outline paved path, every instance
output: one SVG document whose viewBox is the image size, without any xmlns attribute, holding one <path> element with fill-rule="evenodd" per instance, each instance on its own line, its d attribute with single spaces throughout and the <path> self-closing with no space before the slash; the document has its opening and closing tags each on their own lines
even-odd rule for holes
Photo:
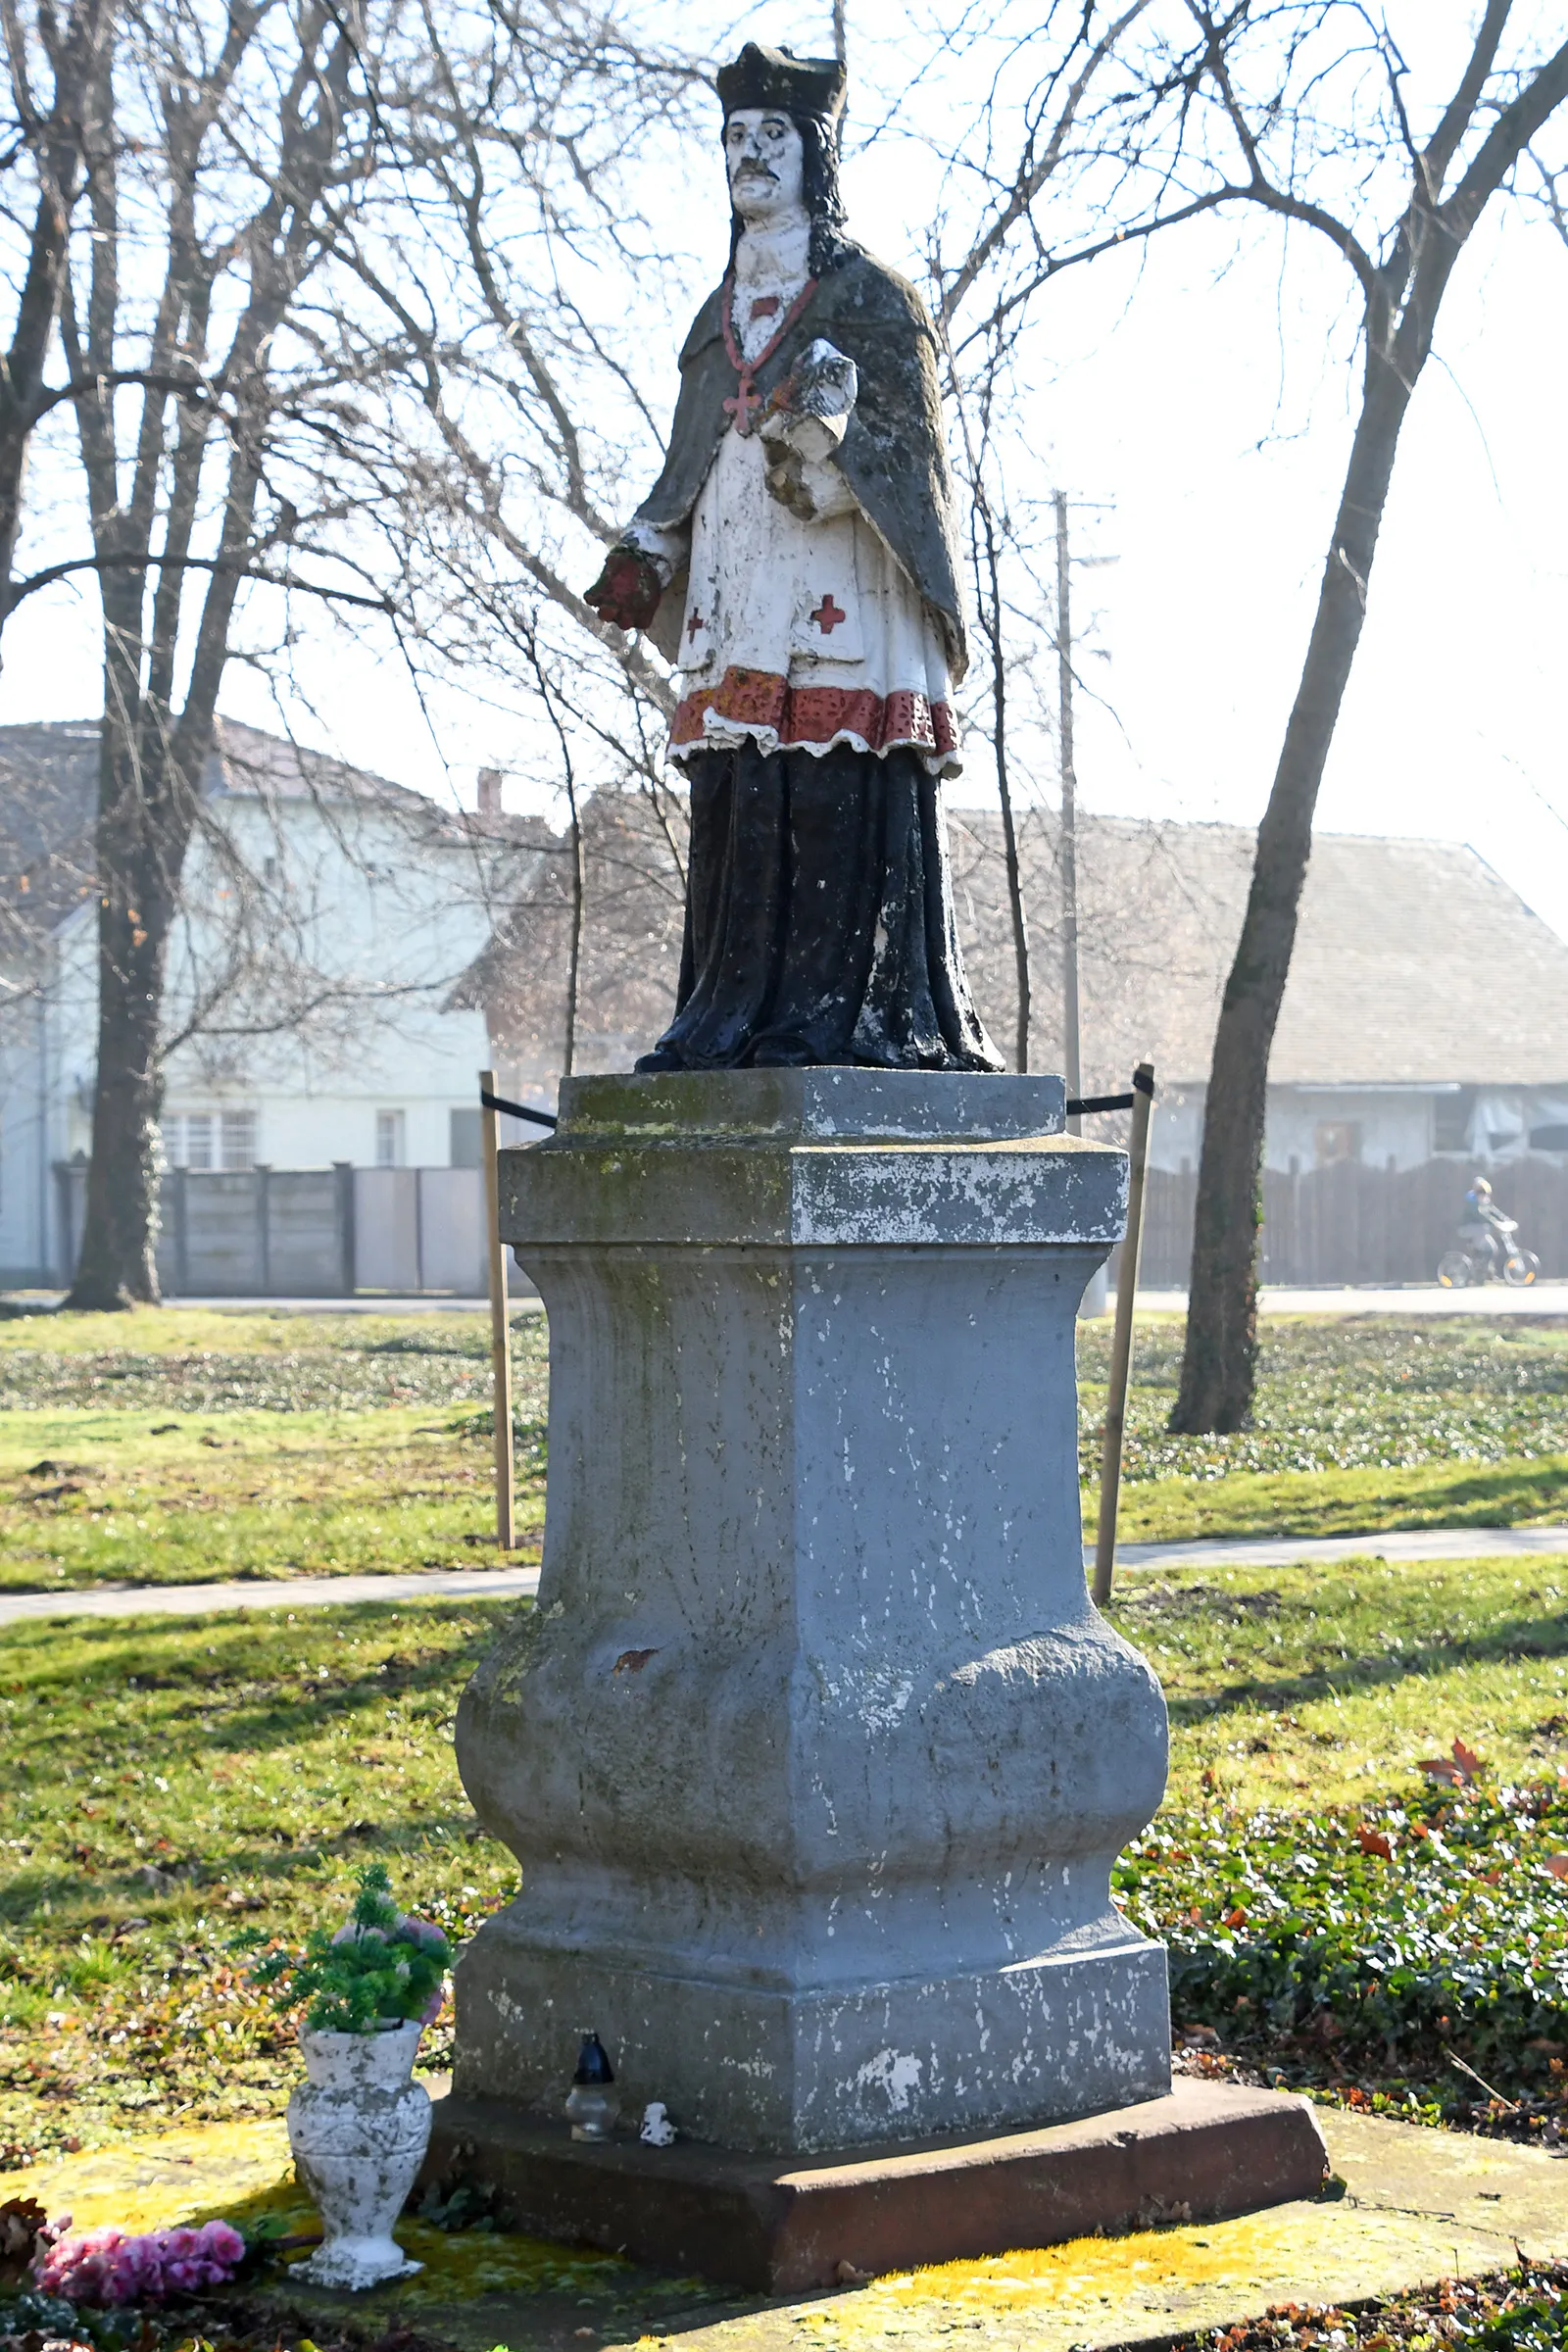
<svg viewBox="0 0 1568 2352">
<path fill-rule="evenodd" d="M 1262 1287 L 1258 1302 L 1262 1312 L 1312 1315 L 1360 1315 L 1568 1317 L 1568 1281 L 1550 1280 L 1519 1292 L 1494 1283 L 1471 1290 L 1447 1291 L 1435 1283 L 1387 1287 L 1327 1286 L 1308 1288 Z M 487 1298 L 426 1296 L 326 1297 L 173 1297 L 166 1302 L 172 1309 L 199 1309 L 240 1313 L 321 1315 L 363 1314 L 388 1316 L 488 1312 Z M 1137 1293 L 1140 1313 L 1186 1313 L 1187 1291 L 1148 1289 Z M 39 1313 L 58 1307 L 63 1292 L 0 1292 L 0 1301 Z M 519 1312 L 542 1312 L 542 1299 L 514 1268 L 511 1279 L 513 1307 Z"/>
<path fill-rule="evenodd" d="M 1269 1566 L 1300 1562 L 1332 1563 L 1355 1556 L 1372 1556 L 1394 1561 L 1568 1553 L 1568 1527 L 1538 1527 L 1514 1529 L 1469 1527 L 1362 1534 L 1324 1539 L 1234 1539 L 1143 1544 L 1119 1544 L 1116 1564 L 1121 1568 L 1189 1565 Z M 1092 1548 L 1086 1545 L 1086 1561 L 1093 1558 Z"/>
<path fill-rule="evenodd" d="M 1378 1288 L 1343 1286 L 1302 1288 L 1263 1287 L 1259 1294 L 1259 1308 L 1263 1313 L 1319 1316 L 1368 1315 L 1553 1318 L 1568 1317 L 1568 1281 L 1544 1281 L 1524 1291 L 1494 1283 L 1473 1289 L 1447 1290 L 1435 1283 Z M 1139 1313 L 1186 1313 L 1186 1290 L 1139 1290 L 1136 1302 Z"/>
<path fill-rule="evenodd" d="M 431 1598 L 448 1600 L 534 1593 L 538 1588 L 539 1568 L 533 1566 L 482 1571 L 443 1571 L 402 1574 L 320 1577 L 188 1585 L 108 1586 L 68 1592 L 16 1592 L 0 1594 L 0 1625 L 67 1616 L 115 1617 L 136 1614 L 187 1616 L 225 1610 L 295 1610 L 317 1606 Z"/>
<path fill-rule="evenodd" d="M 318 1606 L 404 1600 L 490 1598 L 535 1593 L 539 1584 L 538 1567 L 307 1578 L 157 1586 L 105 1586 L 71 1592 L 0 1593 L 0 1625 L 72 1616 L 113 1618 L 135 1614 L 187 1616 L 226 1610 L 296 1610 Z M 1421 1530 L 1322 1539 L 1228 1540 L 1120 1545 L 1116 1558 L 1119 1571 L 1173 1566 L 1267 1566 L 1305 1562 L 1335 1563 L 1356 1555 L 1402 1561 L 1492 1556 L 1568 1555 L 1568 1526 L 1514 1529 L 1473 1528 Z M 1085 1545 L 1086 1567 L 1093 1563 L 1093 1546 Z"/>
</svg>

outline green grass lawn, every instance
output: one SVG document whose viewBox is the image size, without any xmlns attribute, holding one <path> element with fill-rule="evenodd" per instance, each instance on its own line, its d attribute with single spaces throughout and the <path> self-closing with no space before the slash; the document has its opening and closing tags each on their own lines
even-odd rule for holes
<svg viewBox="0 0 1568 2352">
<path fill-rule="evenodd" d="M 497 1603 L 328 1608 L 292 1615 L 23 1626 L 0 1634 L 0 1787 L 6 1827 L 0 1880 L 0 2145 L 10 2159 L 156 2123 L 276 2110 L 293 2077 L 287 2038 L 238 1976 L 229 1943 L 238 1927 L 294 1935 L 346 1907 L 355 1872 L 371 1853 L 387 1859 L 401 1897 L 461 1933 L 514 1887 L 512 1858 L 479 1832 L 455 1775 L 450 1735 L 456 1699 L 506 1607 Z M 1175 1748 L 1167 1822 L 1245 1847 L 1247 1810 L 1265 1806 L 1319 1823 L 1337 1802 L 1359 1814 L 1418 1786 L 1414 1765 L 1460 1737 L 1487 1759 L 1488 1785 L 1549 1781 L 1568 1765 L 1568 1578 L 1493 1560 L 1391 1567 L 1367 1559 L 1331 1571 L 1187 1573 L 1128 1579 L 1112 1609 L 1118 1625 L 1154 1658 L 1170 1696 Z M 1189 1914 L 1191 1854 L 1174 1835 L 1144 1900 L 1157 1925 L 1166 1893 L 1176 1920 Z M 1403 2097 L 1396 2071 L 1366 2076 L 1381 2096 Z M 1292 2080 L 1313 2081 L 1310 2053 L 1294 2057 Z M 429 2037 L 429 2063 L 445 2054 L 440 2029 Z"/>
<path fill-rule="evenodd" d="M 1164 1427 L 1176 1393 L 1182 1338 L 1180 1319 L 1157 1316 L 1140 1327 L 1136 1337 L 1119 1529 L 1128 1541 L 1371 1532 L 1437 1524 L 1506 1525 L 1558 1520 L 1568 1513 L 1568 1329 L 1555 1324 L 1351 1318 L 1270 1318 L 1263 1324 L 1253 1427 L 1231 1436 L 1175 1437 Z M 1093 1525 L 1110 1328 L 1102 1322 L 1080 1327 L 1081 1424 L 1086 1519 Z"/>
<path fill-rule="evenodd" d="M 345 1909 L 355 1873 L 370 1853 L 389 1859 L 401 1896 L 460 1934 L 515 1884 L 511 1857 L 478 1833 L 457 1778 L 451 1742 L 452 1711 L 504 1604 L 315 1609 L 298 1615 L 31 1625 L 0 1635 L 0 1781 L 5 1828 L 0 1881 L 0 2161 L 155 2122 L 274 2112 L 289 2080 L 288 2036 L 244 1984 L 229 1946 L 250 1924 L 292 1936 Z M 434 2063 L 443 2055 L 440 2030 L 426 2039 Z"/>
<path fill-rule="evenodd" d="M 121 1316 L 22 1315 L 0 1320 L 0 1591 L 465 1566 L 492 1556 L 487 1440 L 488 1330 L 476 1315 L 314 1316 L 172 1308 Z M 1139 1331 L 1121 1522 L 1125 1541 L 1373 1532 L 1429 1525 L 1524 1525 L 1568 1515 L 1568 1335 L 1554 1326 L 1298 1319 L 1265 1325 L 1255 1427 L 1232 1438 L 1172 1439 L 1164 1428 L 1175 1387 L 1181 1327 L 1160 1317 Z M 536 1548 L 542 1516 L 547 1336 L 542 1315 L 524 1312 L 514 1321 L 521 1548 Z M 1107 1330 L 1087 1325 L 1080 1338 L 1086 1520 L 1093 1533 Z"/>
<path fill-rule="evenodd" d="M 429 1420 L 430 1407 L 394 1406 L 371 1412 L 240 1410 L 172 1422 L 145 1411 L 74 1409 L 0 1415 L 0 1591 L 76 1588 L 104 1582 L 150 1584 L 469 1567 L 497 1558 L 490 1445 L 473 1412 Z M 535 1553 L 543 1514 L 542 1431 L 519 1432 L 517 1543 Z"/>
<path fill-rule="evenodd" d="M 29 1317 L 0 1321 L 0 1591 L 476 1566 L 496 1556 L 490 1461 L 488 1325 L 475 1316 L 313 1317 L 173 1309 L 123 1316 Z M 536 1551 L 543 1502 L 546 1329 L 541 1315 L 518 1315 L 514 1336 L 520 1548 Z"/>
<path fill-rule="evenodd" d="M 479 1833 L 455 1776 L 449 1729 L 457 1697 L 507 1602 L 342 1608 L 260 1617 L 37 1624 L 0 1632 L 0 2147 L 11 2159 L 161 2122 L 276 2110 L 293 2077 L 288 2037 L 244 1984 L 229 1944 L 246 1925 L 292 1936 L 340 1912 L 366 1856 L 386 1857 L 403 1899 L 463 1931 L 512 1889 L 512 1859 Z M 1526 1935 L 1544 1952 L 1567 1895 L 1548 1868 L 1568 1756 L 1568 1563 L 1482 1560 L 1391 1566 L 1369 1557 L 1330 1569 L 1161 1573 L 1124 1578 L 1111 1613 L 1157 1666 L 1171 1699 L 1172 1791 L 1152 1851 L 1128 1860 L 1127 1900 L 1172 1936 L 1185 2017 L 1222 2063 L 1260 2064 L 1260 2009 L 1210 1955 L 1242 1936 L 1213 1891 L 1295 1839 L 1332 1892 L 1348 1855 L 1364 1904 L 1379 1900 L 1380 1863 L 1356 1842 L 1362 1823 L 1399 1853 L 1423 1791 L 1416 1765 L 1460 1739 L 1487 1758 L 1481 1792 L 1446 1840 L 1459 1876 L 1421 1900 L 1480 1917 L 1493 1873 L 1529 1879 Z M 18 1317 L 0 1323 L 0 1582 L 18 1588 L 468 1564 L 491 1558 L 486 1334 L 478 1317 L 298 1317 L 171 1311 L 122 1317 Z M 1179 1332 L 1162 1322 L 1140 1336 L 1125 1534 L 1348 1532 L 1432 1522 L 1515 1523 L 1561 1513 L 1568 1471 L 1568 1339 L 1553 1327 L 1302 1322 L 1267 1326 L 1256 1428 L 1231 1440 L 1167 1438 Z M 1318 2039 L 1274 2021 L 1268 2046 L 1292 2079 L 1438 2110 L 1474 2090 L 1451 2072 L 1435 2087 L 1431 2037 L 1413 2054 Z M 543 1507 L 544 1325 L 526 1315 L 514 1331 L 526 1543 Z M 1534 2053 L 1488 2057 L 1531 2100 L 1562 2024 L 1553 2010 Z M 1091 1463 L 1106 1334 L 1084 1334 L 1086 1463 Z"/>
</svg>

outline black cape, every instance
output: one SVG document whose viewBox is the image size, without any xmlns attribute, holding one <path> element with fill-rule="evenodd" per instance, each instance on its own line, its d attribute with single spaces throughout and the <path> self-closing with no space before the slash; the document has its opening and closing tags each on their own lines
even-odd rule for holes
<svg viewBox="0 0 1568 2352">
<path fill-rule="evenodd" d="M 686 755 L 692 827 L 682 965 L 675 1019 L 642 1069 L 801 1064 L 996 1070 L 1003 1066 L 969 996 L 956 931 L 950 860 L 937 782 L 912 749 L 877 756 L 840 743 L 823 755 L 787 747 L 765 755 L 753 743 Z M 865 514 L 935 614 L 955 679 L 966 668 L 955 495 L 942 430 L 935 329 L 916 290 L 881 264 L 857 251 L 819 282 L 810 303 L 751 381 L 764 399 L 819 336 L 856 362 L 859 394 L 836 460 Z M 703 305 L 681 350 L 681 385 L 664 466 L 636 518 L 664 531 L 689 518 L 726 430 L 738 376 L 723 344 L 721 285 Z M 689 582 L 684 571 L 669 583 L 650 632 L 661 653 L 675 659 Z"/>
</svg>

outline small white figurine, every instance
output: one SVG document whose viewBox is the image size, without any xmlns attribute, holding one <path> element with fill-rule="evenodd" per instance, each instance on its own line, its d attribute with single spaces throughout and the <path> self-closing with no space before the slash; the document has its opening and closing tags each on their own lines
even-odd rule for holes
<svg viewBox="0 0 1568 2352">
<path fill-rule="evenodd" d="M 676 2129 L 670 2121 L 664 2103 L 653 2100 L 645 2107 L 639 2136 L 643 2142 L 656 2147 L 666 2147 L 672 2144 L 677 2136 Z"/>
</svg>

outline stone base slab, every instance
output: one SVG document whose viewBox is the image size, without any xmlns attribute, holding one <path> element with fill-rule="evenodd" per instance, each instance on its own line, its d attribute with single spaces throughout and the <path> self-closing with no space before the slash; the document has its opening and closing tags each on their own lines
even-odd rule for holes
<svg viewBox="0 0 1568 2352">
<path fill-rule="evenodd" d="M 611 2250 L 666 2269 L 692 2272 L 775 2295 L 790 2295 L 866 2276 L 1181 2221 L 1217 2220 L 1318 2194 L 1329 2169 L 1324 2139 L 1310 2106 L 1288 2095 L 1182 2080 L 1170 2095 L 1109 2114 L 1031 2132 L 808 2161 L 740 2155 L 686 2140 L 661 2151 L 627 2138 L 601 2146 L 572 2142 L 565 2126 L 540 2122 L 500 2101 L 454 2095 L 437 2102 L 431 2146 L 422 2179 L 450 2188 L 464 2180 L 493 2187 L 502 2226 Z"/>
<path fill-rule="evenodd" d="M 605 1963 L 598 1955 L 534 1949 L 509 1911 L 487 1923 L 466 1954 L 459 1974 L 456 2094 L 512 2104 L 549 2122 L 558 2113 L 577 2042 L 576 2020 L 590 2020 L 612 2053 L 627 2115 L 656 2098 L 665 2101 L 695 2141 L 795 2161 L 851 2145 L 860 2151 L 981 2132 L 1023 2131 L 1159 2099 L 1171 2086 L 1165 1948 L 1137 1938 L 1049 1954 L 1030 1962 L 947 1977 L 791 1990 L 687 1979 Z"/>
</svg>

